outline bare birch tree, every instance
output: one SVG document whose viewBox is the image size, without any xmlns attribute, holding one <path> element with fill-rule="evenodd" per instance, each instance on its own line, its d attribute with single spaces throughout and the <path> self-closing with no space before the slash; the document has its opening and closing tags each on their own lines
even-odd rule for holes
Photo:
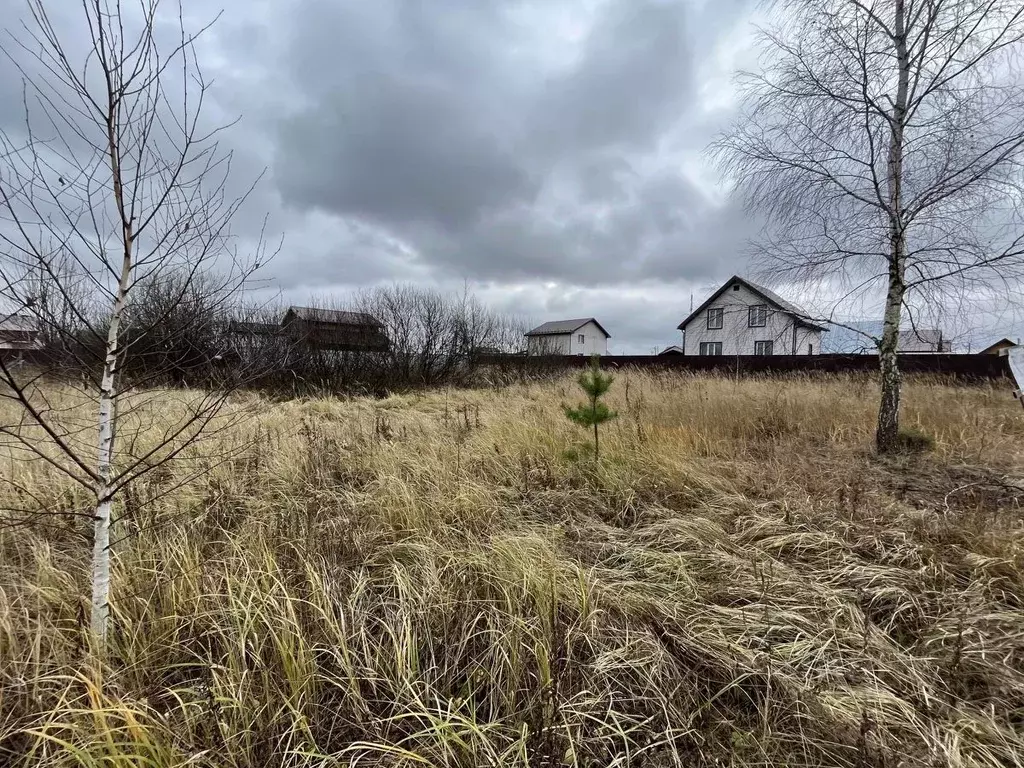
<svg viewBox="0 0 1024 768">
<path fill-rule="evenodd" d="M 9 444 L 48 463 L 89 490 L 93 498 L 91 632 L 101 644 L 106 635 L 110 608 L 111 525 L 115 498 L 128 484 L 166 462 L 180 459 L 199 436 L 219 427 L 229 382 L 206 380 L 200 390 L 180 391 L 178 396 L 147 392 L 151 367 L 126 379 L 134 355 L 143 353 L 155 327 L 167 338 L 168 316 L 202 291 L 204 314 L 190 317 L 190 323 L 208 325 L 229 306 L 265 255 L 262 236 L 248 259 L 239 258 L 229 226 L 249 190 L 233 197 L 227 187 L 232 155 L 217 147 L 219 128 L 207 129 L 201 116 L 208 89 L 197 62 L 194 42 L 205 29 L 187 33 L 179 3 L 144 0 L 126 6 L 105 0 L 83 0 L 76 6 L 29 0 L 24 28 L 10 31 L 2 48 L 24 78 L 25 130 L 0 135 L 0 302 L 33 314 L 46 332 L 62 340 L 58 363 L 77 362 L 86 380 L 79 386 L 61 385 L 57 394 L 38 370 L 31 378 L 0 361 L 4 396 L 21 405 L 22 419 L 0 427 Z M 137 293 L 160 287 L 161 307 L 137 304 Z M 151 412 L 157 407 L 168 409 L 167 422 L 157 426 Z M 66 30 L 64 14 L 74 11 L 81 24 Z"/>
<path fill-rule="evenodd" d="M 1024 264 L 1024 176 L 1024 89 L 1020 68 L 1024 30 L 1024 6 L 1017 0 L 789 0 L 775 4 L 773 22 L 761 31 L 763 71 L 741 75 L 742 111 L 736 125 L 713 145 L 713 151 L 731 174 L 745 203 L 768 219 L 762 250 L 768 270 L 781 278 L 827 284 L 845 298 L 860 296 L 884 306 L 882 336 L 876 340 L 880 358 L 881 398 L 875 443 L 881 452 L 898 444 L 901 381 L 897 353 L 901 325 L 915 322 L 915 310 L 939 303 L 959 302 L 1018 286 Z"/>
</svg>

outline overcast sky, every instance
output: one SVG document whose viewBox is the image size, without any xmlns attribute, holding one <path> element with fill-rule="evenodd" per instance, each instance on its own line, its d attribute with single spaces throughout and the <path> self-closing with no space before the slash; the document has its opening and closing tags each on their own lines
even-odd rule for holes
<svg viewBox="0 0 1024 768">
<path fill-rule="evenodd" d="M 731 77 L 739 54 L 749 44 L 751 3 L 743 1 L 643 0 L 302 0 L 291 3 L 239 4 L 240 13 L 227 12 L 204 47 L 206 66 L 217 77 L 219 105 L 245 117 L 231 135 L 270 173 L 257 201 L 286 233 L 285 248 L 271 270 L 289 298 L 395 280 L 457 287 L 468 281 L 490 304 L 537 321 L 595 315 L 610 330 L 614 351 L 641 351 L 678 342 L 676 326 L 688 311 L 691 291 L 706 293 L 714 283 L 744 269 L 742 251 L 751 229 L 743 212 L 724 202 L 701 150 L 729 116 L 733 103 Z"/>
<path fill-rule="evenodd" d="M 757 4 L 744 0 L 223 0 L 224 14 L 199 45 L 200 62 L 213 81 L 209 117 L 241 120 L 223 139 L 236 153 L 235 173 L 248 180 L 266 166 L 267 174 L 238 224 L 243 235 L 252 235 L 267 212 L 271 230 L 285 233 L 284 248 L 265 275 L 289 303 L 397 280 L 457 289 L 466 282 L 491 305 L 536 321 L 595 315 L 610 332 L 613 352 L 645 352 L 680 341 L 676 326 L 689 310 L 691 291 L 698 303 L 729 275 L 748 272 L 744 245 L 758 230 L 750 217 L 729 200 L 701 152 L 736 107 L 732 76 L 738 65 L 753 66 L 751 20 Z M 185 2 L 190 27 L 210 19 L 208 3 Z M 5 106 L 20 87 L 7 68 L 0 89 Z"/>
</svg>

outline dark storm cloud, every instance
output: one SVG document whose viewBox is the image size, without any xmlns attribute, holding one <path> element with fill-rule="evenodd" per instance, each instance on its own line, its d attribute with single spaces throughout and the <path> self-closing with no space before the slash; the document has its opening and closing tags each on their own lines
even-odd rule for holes
<svg viewBox="0 0 1024 768">
<path fill-rule="evenodd" d="M 327 3 L 311 0 L 296 14 L 291 43 L 291 81 L 306 103 L 281 124 L 275 172 L 283 197 L 289 204 L 363 217 L 393 227 L 422 222 L 453 233 L 471 225 L 482 213 L 536 193 L 538 181 L 516 156 L 514 58 L 507 35 L 502 35 L 499 15 L 487 4 L 460 4 L 450 12 L 421 3 Z"/>
<path fill-rule="evenodd" d="M 732 207 L 714 207 L 697 186 L 671 169 L 616 185 L 607 179 L 600 181 L 611 189 L 603 197 L 562 201 L 547 199 L 533 205 L 511 207 L 455 238 L 449 238 L 432 247 L 433 263 L 454 277 L 461 274 L 500 279 L 558 279 L 573 285 L 605 285 L 654 278 L 665 280 L 701 280 L 735 271 L 743 259 L 747 239 L 756 232 L 745 214 Z"/>
<path fill-rule="evenodd" d="M 579 59 L 567 73 L 548 80 L 535 107 L 537 124 L 533 127 L 532 148 L 536 151 L 570 154 L 591 148 L 647 149 L 680 114 L 691 95 L 693 67 L 686 35 L 685 6 L 679 3 L 644 0 L 619 0 L 611 3 L 594 24 Z"/>
<path fill-rule="evenodd" d="M 603 3 L 548 3 L 330 3 L 308 0 L 291 15 L 286 70 L 295 105 L 277 126 L 274 177 L 284 204 L 298 210 L 317 210 L 370 222 L 409 242 L 420 260 L 444 275 L 477 279 L 556 279 L 591 284 L 652 277 L 702 277 L 719 269 L 738 252 L 739 238 L 724 237 L 729 252 L 708 257 L 714 237 L 699 231 L 699 222 L 725 218 L 726 234 L 736 233 L 741 217 L 722 211 L 674 165 L 677 151 L 699 149 L 708 135 L 686 136 L 686 117 L 695 100 L 695 55 L 707 47 L 691 27 L 699 18 L 689 3 L 666 0 L 613 0 Z"/>
<path fill-rule="evenodd" d="M 348 89 L 348 101 L 360 104 L 360 110 L 348 111 L 343 102 L 325 103 L 292 119 L 283 134 L 281 150 L 275 165 L 282 194 L 290 204 L 361 216 L 386 224 L 399 225 L 421 221 L 454 232 L 472 224 L 482 213 L 529 195 L 536 189 L 528 172 L 516 164 L 511 152 L 503 151 L 489 134 L 458 113 L 456 95 L 440 85 L 384 82 Z"/>
</svg>

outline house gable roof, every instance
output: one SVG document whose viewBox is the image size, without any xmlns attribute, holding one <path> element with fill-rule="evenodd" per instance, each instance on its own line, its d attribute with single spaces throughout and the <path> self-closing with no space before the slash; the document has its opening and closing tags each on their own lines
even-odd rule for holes
<svg viewBox="0 0 1024 768">
<path fill-rule="evenodd" d="M 1008 337 L 1004 337 L 994 342 L 978 352 L 978 354 L 988 354 L 995 350 L 1004 346 L 1016 346 L 1017 342 Z"/>
<path fill-rule="evenodd" d="M 606 330 L 594 317 L 582 318 L 547 322 L 527 332 L 525 336 L 561 335 L 574 333 L 578 329 L 591 322 L 593 322 L 604 334 L 609 339 L 610 335 Z"/>
<path fill-rule="evenodd" d="M 676 327 L 680 330 L 685 330 L 685 326 L 701 313 L 730 287 L 735 283 L 739 283 L 777 309 L 791 315 L 802 324 L 816 330 L 825 331 L 829 330 L 823 325 L 811 320 L 808 313 L 802 308 L 795 304 L 784 299 L 769 289 L 759 285 L 739 276 L 735 275 L 727 281 L 704 302 L 692 312 Z"/>
<path fill-rule="evenodd" d="M 35 318 L 29 315 L 13 314 L 5 316 L 0 312 L 0 331 L 15 332 L 37 332 L 39 329 L 39 324 Z"/>
<path fill-rule="evenodd" d="M 378 327 L 382 324 L 378 320 L 368 313 L 308 307 L 290 306 L 284 315 L 286 319 L 290 314 L 302 320 L 307 321 L 345 325 L 362 325 Z"/>
</svg>

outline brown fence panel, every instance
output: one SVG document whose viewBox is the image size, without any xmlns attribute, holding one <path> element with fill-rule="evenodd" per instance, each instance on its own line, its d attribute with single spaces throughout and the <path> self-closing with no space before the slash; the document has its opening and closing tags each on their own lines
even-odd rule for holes
<svg viewBox="0 0 1024 768">
<path fill-rule="evenodd" d="M 803 373 L 872 373 L 878 370 L 878 359 L 872 355 L 823 354 L 812 356 L 777 355 L 761 356 L 610 355 L 601 357 L 602 366 L 608 368 L 636 367 L 642 368 L 745 375 Z M 899 357 L 901 370 L 907 373 L 937 374 L 966 379 L 983 380 L 1001 379 L 1010 375 L 1007 360 L 1004 356 L 970 354 L 906 354 Z M 525 370 L 539 369 L 580 368 L 588 364 L 587 358 L 581 356 L 551 357 L 493 356 L 480 362 L 508 366 L 513 361 Z"/>
</svg>

